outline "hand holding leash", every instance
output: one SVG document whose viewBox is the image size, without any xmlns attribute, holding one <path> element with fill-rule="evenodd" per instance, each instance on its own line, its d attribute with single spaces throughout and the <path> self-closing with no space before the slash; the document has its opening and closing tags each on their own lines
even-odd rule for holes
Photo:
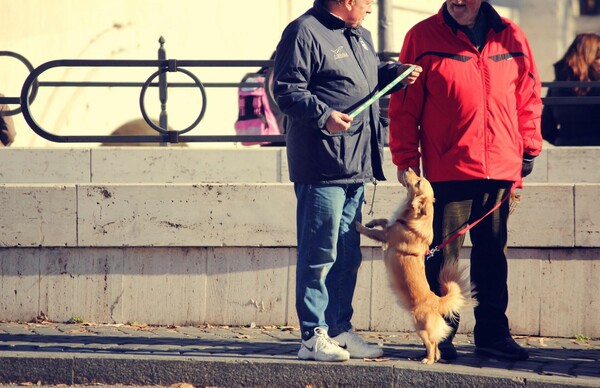
<svg viewBox="0 0 600 388">
<path fill-rule="evenodd" d="M 410 82 L 411 78 L 406 82 L 413 83 L 417 79 L 418 75 L 422 70 L 422 68 L 418 67 L 417 74 L 413 76 L 413 72 L 417 69 L 417 65 L 410 65 L 409 67 L 386 86 L 361 105 L 349 115 L 352 119 L 356 117 L 363 111 L 379 99 L 400 82 L 410 75 L 410 76 L 415 78 Z"/>
</svg>

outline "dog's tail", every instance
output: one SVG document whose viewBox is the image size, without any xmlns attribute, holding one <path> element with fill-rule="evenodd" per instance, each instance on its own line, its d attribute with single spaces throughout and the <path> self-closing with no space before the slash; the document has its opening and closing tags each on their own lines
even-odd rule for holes
<svg viewBox="0 0 600 388">
<path fill-rule="evenodd" d="M 474 293 L 467 274 L 466 267 L 459 270 L 458 263 L 447 263 L 442 268 L 439 275 L 440 291 L 441 294 L 439 306 L 439 313 L 450 319 L 456 318 L 463 307 L 471 306 L 475 307 L 477 303 L 474 297 Z"/>
</svg>

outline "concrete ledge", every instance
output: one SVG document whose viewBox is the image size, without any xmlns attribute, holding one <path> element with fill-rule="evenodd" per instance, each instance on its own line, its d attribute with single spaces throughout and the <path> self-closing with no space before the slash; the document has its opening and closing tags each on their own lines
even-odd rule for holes
<svg viewBox="0 0 600 388">
<path fill-rule="evenodd" d="M 126 185 L 78 186 L 78 246 L 291 246 L 295 240 L 294 195 L 290 185 L 276 184 L 212 184 L 194 185 L 175 184 L 171 185 Z"/>
<path fill-rule="evenodd" d="M 73 183 L 91 183 L 91 149 L 65 149 L 43 148 L 23 148 L 1 147 L 0 152 L 3 161 L 0 165 L 0 182 L 5 183 L 58 183 L 62 184 Z"/>
<path fill-rule="evenodd" d="M 0 246 L 77 246 L 81 247 L 174 246 L 261 246 L 290 247 L 296 245 L 295 226 L 295 200 L 292 185 L 288 183 L 236 184 L 96 184 L 60 185 L 0 184 L 0 199 L 6 208 L 0 215 Z M 509 245 L 515 247 L 600 247 L 600 204 L 597 200 L 600 184 L 530 184 L 521 191 L 522 200 L 510 220 Z M 405 196 L 405 189 L 397 184 L 379 184 L 376 190 L 373 215 L 367 215 L 371 204 L 365 205 L 365 220 L 390 216 Z M 373 196 L 373 186 L 369 185 L 365 196 L 369 202 Z M 363 246 L 378 246 L 377 242 L 364 238 Z"/>
<path fill-rule="evenodd" d="M 21 183 L 0 183 L 0 200 L 4 205 L 0 220 L 0 319 L 30 320 L 44 310 L 56 322 L 78 317 L 94 322 L 143 322 L 151 324 L 182 324 L 208 322 L 216 324 L 246 325 L 295 324 L 295 200 L 291 183 L 239 183 L 184 182 L 188 179 L 277 180 L 273 165 L 280 166 L 280 178 L 288 175 L 283 149 L 236 150 L 234 156 L 199 150 L 159 149 L 28 150 L 0 149 L 13 162 L 0 165 L 0 173 L 5 182 L 21 179 Z M 509 255 L 510 308 L 508 312 L 514 334 L 531 334 L 553 336 L 600 336 L 600 328 L 597 324 L 600 259 L 600 183 L 545 183 L 529 183 L 520 192 L 523 198 L 510 220 Z M 362 239 L 364 260 L 355 297 L 355 324 L 357 328 L 397 331 L 413 330 L 411 318 L 398 307 L 389 286 L 378 242 Z M 374 186 L 367 186 L 364 220 L 390 216 L 405 195 L 405 189 L 393 182 L 377 185 L 372 216 L 368 214 Z M 225 167 L 197 174 L 192 169 L 177 175 L 190 165 L 185 158 L 201 163 L 200 156 L 231 162 L 236 158 L 241 164 L 238 169 Z M 169 183 L 100 183 L 93 179 L 147 180 L 155 174 Z M 472 312 L 463 312 L 461 331 L 472 331 Z M 45 182 L 58 179 L 69 183 L 31 183 L 33 176 Z M 569 319 L 556 319 L 558 312 Z M 462 258 L 468 257 L 468 243 Z M 41 163 L 32 167 L 31 159 Z M 545 156 L 552 158 L 553 148 Z M 203 171 L 213 165 L 206 162 Z"/>
<path fill-rule="evenodd" d="M 95 248 L 0 248 L 0 320 L 30 320 L 43 310 L 53 321 L 64 322 L 77 316 L 89 322 L 108 323 L 135 322 L 164 325 L 193 325 L 203 323 L 243 326 L 252 325 L 296 325 L 295 300 L 295 278 L 296 248 L 205 247 L 153 248 Z M 514 249 L 509 249 L 509 317 L 513 334 L 570 337 L 581 334 L 590 337 L 600 337 L 600 327 L 597 323 L 600 267 L 600 249 Z M 400 307 L 390 287 L 380 248 L 363 247 L 363 258 L 354 299 L 354 325 L 360 330 L 395 331 L 413 331 L 412 317 Z M 471 332 L 473 328 L 473 312 L 465 309 L 461 317 L 460 332 Z M 461 254 L 461 265 L 468 265 L 469 249 L 465 248 Z M 569 318 L 557 319 L 557 311 Z"/>
<path fill-rule="evenodd" d="M 288 182 L 288 171 L 285 147 L 250 147 L 237 149 L 145 147 L 48 148 L 0 148 L 4 162 L 0 165 L 0 181 L 4 183 L 58 183 L 62 184 L 85 183 L 186 183 L 213 182 L 248 183 L 263 182 Z M 600 147 L 554 147 L 548 144 L 536 161 L 533 173 L 526 179 L 526 183 L 600 183 Z M 390 152 L 385 150 L 384 170 L 389 182 L 396 182 L 396 169 L 391 160 Z"/>
<path fill-rule="evenodd" d="M 208 149 L 149 147 L 112 147 L 51 149 L 47 148 L 5 148 L 0 148 L 3 161 L 0 165 L 0 182 L 5 183 L 56 183 L 65 184 L 88 183 L 184 183 L 211 182 L 278 182 L 287 181 L 287 162 L 282 163 L 282 155 L 285 156 L 285 148 L 273 147 L 257 147 L 238 149 Z"/>
</svg>

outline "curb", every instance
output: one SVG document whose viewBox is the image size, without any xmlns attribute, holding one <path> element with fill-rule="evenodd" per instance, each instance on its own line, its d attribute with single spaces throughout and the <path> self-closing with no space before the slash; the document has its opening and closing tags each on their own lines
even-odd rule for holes
<svg viewBox="0 0 600 388">
<path fill-rule="evenodd" d="M 44 384 L 87 385 L 95 384 L 118 385 L 153 385 L 166 386 L 184 381 L 192 384 L 196 387 L 333 387 L 337 386 L 354 387 L 570 387 L 600 387 L 600 380 L 589 378 L 572 378 L 556 376 L 537 376 L 517 371 L 495 370 L 482 370 L 478 373 L 466 371 L 464 366 L 445 364 L 442 371 L 434 366 L 421 365 L 410 361 L 391 361 L 369 362 L 362 360 L 352 360 L 342 363 L 328 363 L 301 361 L 291 357 L 282 357 L 278 361 L 271 358 L 204 357 L 200 360 L 192 357 L 116 355 L 39 353 L 33 354 L 20 352 L 0 357 L 0 381 L 5 383 L 40 382 Z"/>
</svg>

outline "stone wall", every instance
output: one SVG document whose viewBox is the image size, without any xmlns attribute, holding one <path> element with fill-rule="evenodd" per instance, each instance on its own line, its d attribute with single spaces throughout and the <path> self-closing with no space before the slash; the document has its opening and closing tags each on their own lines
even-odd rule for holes
<svg viewBox="0 0 600 388">
<path fill-rule="evenodd" d="M 233 151 L 159 148 L 30 149 L 2 149 L 0 200 L 4 205 L 0 220 L 0 319 L 29 320 L 43 310 L 52 320 L 65 321 L 76 316 L 91 322 L 140 322 L 152 324 L 297 324 L 294 307 L 295 247 L 294 194 L 287 177 L 284 149 L 267 147 Z M 594 318 L 600 313 L 599 265 L 600 261 L 600 169 L 598 164 L 600 148 L 548 148 L 536 162 L 536 170 L 520 192 L 522 200 L 510 220 L 509 248 L 510 315 L 513 333 L 549 336 L 600 335 L 600 327 Z M 355 324 L 358 329 L 401 331 L 412 330 L 411 317 L 398 307 L 389 287 L 378 244 L 363 238 L 364 261 L 355 298 Z M 372 215 L 366 215 L 371 203 L 365 205 L 364 218 L 389 217 L 404 195 L 404 189 L 393 181 L 378 184 Z M 472 330 L 472 312 L 465 311 L 461 325 L 463 332 Z M 374 190 L 370 184 L 365 197 L 370 201 Z M 387 165 L 388 176 L 393 177 L 393 166 Z M 463 257 L 468 257 L 468 242 Z"/>
</svg>

